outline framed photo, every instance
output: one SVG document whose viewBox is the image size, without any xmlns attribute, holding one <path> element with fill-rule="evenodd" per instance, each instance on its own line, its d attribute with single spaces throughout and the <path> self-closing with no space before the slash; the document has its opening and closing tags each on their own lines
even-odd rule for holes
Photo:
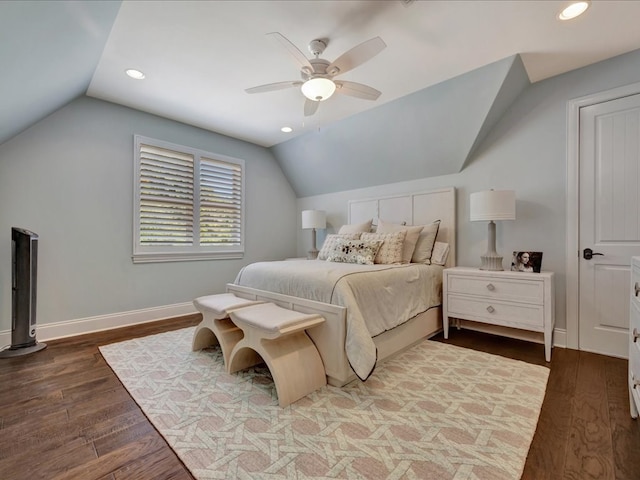
<svg viewBox="0 0 640 480">
<path fill-rule="evenodd" d="M 543 252 L 521 251 L 514 251 L 511 266 L 511 271 L 530 272 L 540 273 L 542 261 Z"/>
</svg>

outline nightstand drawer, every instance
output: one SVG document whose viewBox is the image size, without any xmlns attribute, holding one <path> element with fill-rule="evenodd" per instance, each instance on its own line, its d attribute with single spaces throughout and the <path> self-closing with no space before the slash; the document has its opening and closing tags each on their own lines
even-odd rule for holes
<svg viewBox="0 0 640 480">
<path fill-rule="evenodd" d="M 518 328 L 526 327 L 528 330 L 539 331 L 543 331 L 544 327 L 544 310 L 542 305 L 509 303 L 489 299 L 475 298 L 471 296 L 454 295 L 448 294 L 448 315 L 459 318 L 468 319 Z"/>
<path fill-rule="evenodd" d="M 483 278 L 473 277 L 461 275 L 449 275 L 448 280 L 448 292 L 469 295 L 479 295 L 486 298 L 542 304 L 544 300 L 544 286 L 542 281 L 538 281 L 525 279 L 520 280 L 516 279 L 509 279 L 487 276 Z"/>
</svg>

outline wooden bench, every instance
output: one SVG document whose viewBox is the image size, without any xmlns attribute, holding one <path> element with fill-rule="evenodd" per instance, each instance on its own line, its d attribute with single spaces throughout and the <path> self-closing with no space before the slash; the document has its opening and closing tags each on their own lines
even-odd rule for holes
<svg viewBox="0 0 640 480">
<path fill-rule="evenodd" d="M 257 304 L 228 312 L 234 324 L 242 330 L 245 335 L 234 346 L 229 357 L 228 372 L 232 373 L 256 365 L 255 357 L 256 353 L 262 358 L 269 368 L 275 384 L 280 407 L 285 407 L 314 391 L 326 385 L 326 375 L 322 360 L 315 345 L 304 330 L 316 326 L 326 320 L 318 314 L 306 314 L 282 308 L 272 303 Z"/>
<path fill-rule="evenodd" d="M 219 344 L 222 352 L 225 368 L 228 373 L 228 358 L 233 348 L 243 336 L 243 332 L 229 319 L 229 313 L 236 309 L 264 303 L 265 302 L 249 300 L 238 297 L 231 293 L 223 293 L 199 297 L 192 301 L 195 307 L 203 315 L 203 319 L 197 327 L 194 333 L 192 343 L 192 352 Z M 255 355 L 256 362 L 260 362 L 259 356 Z"/>
</svg>

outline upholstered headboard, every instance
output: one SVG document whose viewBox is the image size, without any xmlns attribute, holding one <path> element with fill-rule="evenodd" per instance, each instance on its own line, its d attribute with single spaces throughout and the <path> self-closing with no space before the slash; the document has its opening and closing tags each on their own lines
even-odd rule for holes
<svg viewBox="0 0 640 480">
<path fill-rule="evenodd" d="M 360 223 L 372 219 L 375 225 L 379 218 L 392 223 L 406 223 L 406 225 L 422 225 L 431 223 L 436 220 L 441 221 L 436 241 L 449 243 L 450 249 L 446 263 L 446 267 L 456 266 L 456 221 L 455 188 L 449 187 L 431 191 L 401 195 L 348 201 L 348 223 Z"/>
</svg>

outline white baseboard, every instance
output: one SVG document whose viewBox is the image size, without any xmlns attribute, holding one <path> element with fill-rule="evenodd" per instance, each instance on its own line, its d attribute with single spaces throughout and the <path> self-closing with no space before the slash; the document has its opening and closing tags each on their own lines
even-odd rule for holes
<svg viewBox="0 0 640 480">
<path fill-rule="evenodd" d="M 499 335 L 507 337 L 539 343 L 544 343 L 544 338 L 542 333 L 534 332 L 512 328 L 460 320 L 461 327 L 471 330 L 487 333 Z M 555 328 L 553 332 L 553 347 L 566 348 L 566 337 L 567 339 L 566 329 Z M 455 329 L 455 323 L 450 325 L 450 329 Z"/>
<path fill-rule="evenodd" d="M 562 329 L 556 328 L 555 330 L 554 328 L 553 339 L 553 346 L 556 347 L 567 348 L 567 333 L 566 329 Z"/>
<path fill-rule="evenodd" d="M 44 341 L 90 333 L 128 326 L 140 324 L 197 313 L 197 311 L 191 302 L 176 304 L 104 315 L 46 324 L 36 325 L 37 330 L 36 334 L 38 341 Z M 11 344 L 11 330 L 0 331 L 0 347 Z"/>
</svg>

